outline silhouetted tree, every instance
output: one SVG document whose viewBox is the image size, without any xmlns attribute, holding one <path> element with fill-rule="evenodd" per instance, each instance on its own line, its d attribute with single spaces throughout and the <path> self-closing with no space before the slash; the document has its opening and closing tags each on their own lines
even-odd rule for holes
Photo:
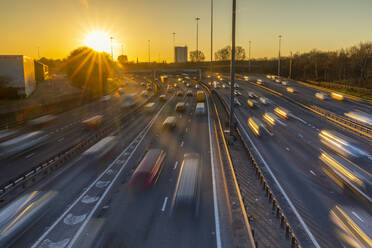
<svg viewBox="0 0 372 248">
<path fill-rule="evenodd" d="M 97 52 L 87 47 L 81 47 L 72 51 L 68 57 L 65 64 L 65 69 L 69 78 L 74 86 L 82 88 L 85 93 L 92 96 L 103 95 L 106 88 L 107 79 L 110 73 L 113 69 L 113 62 L 109 54 L 102 52 Z"/>
<path fill-rule="evenodd" d="M 225 47 L 220 49 L 216 52 L 215 53 L 215 60 L 219 60 L 222 61 L 227 60 L 231 60 L 231 46 L 227 46 Z M 235 53 L 235 59 L 238 60 L 244 60 L 246 56 L 244 48 L 240 46 L 236 46 Z"/>
<path fill-rule="evenodd" d="M 203 61 L 205 60 L 205 56 L 203 52 L 199 50 L 198 51 L 198 58 L 197 56 L 197 52 L 196 50 L 194 51 L 190 51 L 189 55 L 190 57 L 190 61 L 193 62 L 197 62 L 197 58 L 198 60 L 199 61 Z"/>
<path fill-rule="evenodd" d="M 117 61 L 118 59 L 119 63 L 123 65 L 124 64 L 128 63 L 128 60 L 127 55 L 120 55 L 119 57 L 118 55 Z"/>
</svg>

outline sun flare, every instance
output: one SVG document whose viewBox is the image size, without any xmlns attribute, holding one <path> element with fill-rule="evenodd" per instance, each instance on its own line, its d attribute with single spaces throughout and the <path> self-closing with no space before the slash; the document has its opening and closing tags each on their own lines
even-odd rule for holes
<svg viewBox="0 0 372 248">
<path fill-rule="evenodd" d="M 85 37 L 84 42 L 84 44 L 87 46 L 99 52 L 109 52 L 110 48 L 110 36 L 106 33 L 102 31 L 97 30 L 89 32 Z"/>
</svg>

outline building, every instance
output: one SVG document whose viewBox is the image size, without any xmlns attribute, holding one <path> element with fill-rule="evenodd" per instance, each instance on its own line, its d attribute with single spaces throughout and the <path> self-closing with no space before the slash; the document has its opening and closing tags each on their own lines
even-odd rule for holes
<svg viewBox="0 0 372 248">
<path fill-rule="evenodd" d="M 38 83 L 49 79 L 48 66 L 44 64 L 37 61 L 33 61 L 35 62 L 35 79 Z"/>
<path fill-rule="evenodd" d="M 28 96 L 36 89 L 35 70 L 35 66 L 34 59 L 21 55 L 0 55 L 0 88 L 9 88 L 16 89 L 19 96 Z"/>
<path fill-rule="evenodd" d="M 187 46 L 181 47 L 178 46 L 174 47 L 174 59 L 175 63 L 183 63 L 187 62 L 188 55 L 188 51 Z"/>
</svg>

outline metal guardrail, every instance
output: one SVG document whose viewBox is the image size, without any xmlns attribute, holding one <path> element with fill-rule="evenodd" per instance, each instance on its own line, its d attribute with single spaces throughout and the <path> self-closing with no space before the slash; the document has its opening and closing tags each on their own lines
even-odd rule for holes
<svg viewBox="0 0 372 248">
<path fill-rule="evenodd" d="M 372 127 L 367 126 L 349 119 L 333 113 L 329 111 L 324 109 L 317 106 L 312 105 L 309 107 L 321 113 L 325 116 L 331 117 L 339 122 L 343 123 L 349 126 L 359 130 L 364 133 L 369 134 L 369 137 L 372 138 Z"/>
<path fill-rule="evenodd" d="M 250 163 L 253 167 L 256 173 L 257 178 L 262 186 L 263 190 L 265 191 L 265 195 L 272 204 L 272 210 L 275 211 L 275 215 L 280 221 L 280 227 L 285 229 L 286 238 L 290 238 L 291 247 L 296 247 L 300 248 L 301 247 L 294 233 L 293 229 L 290 225 L 274 194 L 269 185 L 260 167 L 256 161 L 253 154 L 250 150 L 249 147 L 243 138 L 240 131 L 238 127 L 236 129 L 239 139 L 242 143 L 250 159 Z M 226 103 L 220 96 L 217 92 L 213 90 L 212 93 L 215 94 L 222 105 L 227 114 L 230 115 L 229 109 L 226 104 Z"/>
<path fill-rule="evenodd" d="M 28 184 L 31 184 L 35 182 L 37 176 L 44 177 L 52 172 L 68 161 L 70 161 L 75 155 L 79 154 L 91 145 L 95 143 L 108 134 L 114 131 L 116 126 L 113 121 L 109 123 L 111 124 L 104 128 L 103 127 L 98 130 L 93 134 L 77 144 L 71 146 L 43 161 L 39 163 L 31 169 L 14 178 L 11 179 L 6 183 L 0 186 L 0 204 L 6 201 L 9 194 L 18 188 L 23 189 L 27 188 Z M 129 113 L 123 114 L 118 118 L 120 119 L 133 117 L 133 115 L 147 103 L 155 98 L 159 91 L 156 91 L 154 95 L 143 103 L 139 105 L 134 109 L 132 109 Z"/>
<path fill-rule="evenodd" d="M 332 122 L 336 124 L 369 139 L 372 139 L 372 128 L 362 124 L 356 122 L 336 114 L 318 107 L 313 105 L 309 106 L 308 106 L 286 96 L 276 91 L 262 85 L 247 81 L 251 84 L 264 89 L 276 95 L 280 96 L 289 101 L 301 107 L 319 115 L 325 117 Z"/>
</svg>

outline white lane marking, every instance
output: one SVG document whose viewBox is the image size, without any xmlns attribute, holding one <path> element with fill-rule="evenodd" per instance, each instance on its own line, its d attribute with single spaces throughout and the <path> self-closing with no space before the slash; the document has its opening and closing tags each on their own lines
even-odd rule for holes
<svg viewBox="0 0 372 248">
<path fill-rule="evenodd" d="M 62 137 L 56 141 L 61 142 L 64 140 L 64 137 Z"/>
<path fill-rule="evenodd" d="M 303 138 L 303 135 L 299 133 L 298 136 L 301 138 Z"/>
<path fill-rule="evenodd" d="M 35 153 L 32 153 L 28 155 L 27 154 L 26 159 L 27 159 L 32 157 Z"/>
<path fill-rule="evenodd" d="M 175 170 L 177 167 L 179 162 L 177 161 L 176 161 L 173 169 Z"/>
<path fill-rule="evenodd" d="M 81 202 L 87 204 L 89 204 L 97 201 L 99 198 L 98 196 L 92 196 L 86 195 L 82 198 Z"/>
<path fill-rule="evenodd" d="M 352 210 L 352 214 L 356 216 L 360 221 L 364 222 L 364 220 L 358 215 L 353 211 Z"/>
<path fill-rule="evenodd" d="M 70 239 L 64 239 L 60 241 L 54 242 L 50 241 L 52 240 L 47 239 L 45 240 L 41 243 L 40 247 L 45 248 L 53 247 L 54 248 L 62 248 L 67 247 L 65 246 L 69 243 Z"/>
<path fill-rule="evenodd" d="M 70 213 L 70 214 L 67 215 L 64 219 L 64 223 L 67 225 L 75 225 L 82 222 L 86 218 L 87 214 L 79 215 L 80 216 L 75 216 Z"/>
<path fill-rule="evenodd" d="M 86 219 L 80 227 L 71 241 L 68 246 L 69 248 L 73 247 L 74 244 L 84 229 L 88 222 L 96 211 L 98 207 L 102 202 L 105 198 L 109 191 L 112 187 L 114 183 L 117 179 L 126 166 L 128 162 L 136 151 L 139 146 L 151 128 L 162 111 L 167 104 L 164 104 L 157 114 L 154 117 L 150 122 L 144 129 L 144 131 L 140 132 L 141 138 L 131 153 L 128 157 L 125 163 L 119 170 L 110 184 L 106 189 L 95 206 L 94 207 Z M 119 159 L 122 154 L 120 154 L 117 158 Z M 167 103 L 169 103 L 172 98 L 170 98 Z"/>
<path fill-rule="evenodd" d="M 291 208 L 298 219 L 300 223 L 309 237 L 313 244 L 316 248 L 320 248 L 320 246 L 315 238 L 306 224 L 290 199 L 275 176 L 271 169 L 267 163 L 263 158 L 261 154 L 256 147 L 250 137 L 237 117 L 235 113 L 235 119 L 236 119 L 240 126 L 240 128 L 243 132 L 250 142 L 252 146 L 258 155 L 276 184 L 277 184 L 278 188 L 282 194 L 285 198 Z"/>
<path fill-rule="evenodd" d="M 164 212 L 165 210 L 168 199 L 168 197 L 165 197 L 162 207 L 161 211 Z"/>
<path fill-rule="evenodd" d="M 95 186 L 98 188 L 103 188 L 108 186 L 110 182 L 111 181 L 98 181 Z"/>
<path fill-rule="evenodd" d="M 287 149 L 285 150 L 290 151 L 290 148 L 288 147 L 285 148 Z"/>
<path fill-rule="evenodd" d="M 119 160 L 127 151 L 131 147 L 133 142 L 137 142 L 135 138 L 129 146 L 121 153 L 117 157 L 89 186 L 83 189 L 84 192 L 69 206 L 67 210 L 65 210 L 57 220 L 46 230 L 32 246 L 32 248 L 35 248 L 44 243 L 49 239 L 44 240 L 47 235 L 55 228 L 70 211 L 74 206 L 78 204 L 80 200 L 84 197 L 91 188 L 95 186 L 98 181 L 103 177 L 105 173 L 113 167 L 117 160 Z M 115 176 L 111 183 L 106 189 L 102 195 L 97 203 L 91 211 L 86 219 L 75 234 L 68 247 L 72 247 L 92 216 L 95 212 L 104 199 L 114 183 L 117 179 L 121 173 L 124 168 L 125 168 L 127 163 L 125 163 L 119 170 Z M 139 134 L 141 138 L 138 142 L 136 147 L 129 156 L 126 161 L 128 162 L 132 156 L 143 139 L 149 131 L 160 114 L 164 108 L 167 104 L 164 104 L 163 106 L 155 116 Z M 168 100 L 168 104 L 171 101 L 173 97 Z"/>
<path fill-rule="evenodd" d="M 208 123 L 210 152 L 211 167 L 212 173 L 213 196 L 214 214 L 215 219 L 216 239 L 216 244 L 217 248 L 221 248 L 221 236 L 220 231 L 219 212 L 217 200 L 216 179 L 215 171 L 214 156 L 212 142 L 212 136 L 210 118 L 209 102 L 208 97 L 206 97 L 208 118 Z M 205 95 L 205 90 L 204 93 Z"/>
<path fill-rule="evenodd" d="M 316 173 L 314 171 L 310 170 L 310 173 L 314 175 L 315 177 L 316 175 Z"/>
<path fill-rule="evenodd" d="M 184 141 L 182 141 L 180 146 L 183 147 L 184 145 Z"/>
</svg>

